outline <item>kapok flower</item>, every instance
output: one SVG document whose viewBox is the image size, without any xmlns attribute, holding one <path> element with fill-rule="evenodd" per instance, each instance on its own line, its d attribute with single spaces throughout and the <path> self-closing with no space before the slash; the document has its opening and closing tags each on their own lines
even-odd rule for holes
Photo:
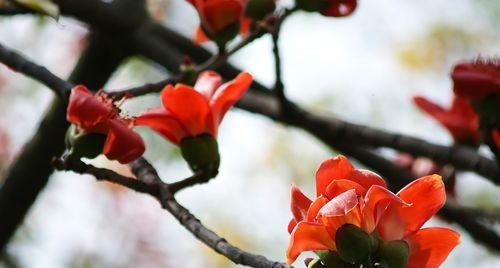
<svg viewBox="0 0 500 268">
<path fill-rule="evenodd" d="M 134 120 L 120 116 L 120 109 L 115 104 L 113 99 L 107 97 L 106 93 L 98 92 L 95 96 L 81 84 L 72 89 L 67 110 L 67 120 L 74 125 L 68 130 L 67 141 L 70 150 L 70 154 L 75 154 L 80 157 L 84 157 L 93 158 L 102 153 L 110 160 L 116 160 L 123 164 L 130 162 L 140 157 L 145 152 L 145 146 L 141 137 L 131 129 Z"/>
<path fill-rule="evenodd" d="M 449 131 L 457 143 L 478 146 L 481 141 L 481 133 L 479 129 L 479 118 L 467 100 L 456 96 L 453 99 L 451 107 L 447 109 L 440 106 L 422 97 L 417 96 L 413 98 L 416 105 L 423 111 L 430 115 Z"/>
<path fill-rule="evenodd" d="M 218 153 L 216 139 L 219 125 L 227 111 L 242 97 L 252 83 L 252 76 L 245 72 L 241 73 L 234 79 L 224 84 L 220 75 L 212 71 L 205 71 L 199 75 L 197 82 L 193 87 L 180 83 L 174 86 L 168 85 L 161 91 L 161 98 L 163 107 L 150 110 L 136 118 L 135 124 L 150 127 L 173 143 L 180 146 L 184 157 L 188 162 L 193 170 L 208 168 L 207 164 L 212 169 L 218 167 Z M 209 155 L 200 155 L 202 153 Z"/>
<path fill-rule="evenodd" d="M 320 12 L 322 15 L 330 17 L 344 17 L 349 15 L 353 13 L 357 6 L 357 0 L 296 0 L 297 7 L 303 10 L 311 12 Z"/>
<path fill-rule="evenodd" d="M 457 64 L 454 68 L 451 74 L 453 81 L 455 94 L 463 98 L 474 100 L 480 100 L 490 96 L 500 96 L 500 59 L 487 60 L 479 59 L 479 60 Z"/>
<path fill-rule="evenodd" d="M 244 19 L 244 15 L 246 3 L 244 0 L 188 0 L 196 9 L 200 17 L 200 25 L 197 30 L 195 36 L 195 42 L 200 43 L 210 39 L 221 45 L 226 43 L 232 39 L 240 32 L 244 34 L 248 33 L 249 28 L 251 21 L 247 19 Z"/>
<path fill-rule="evenodd" d="M 292 197 L 291 206 L 293 218 L 289 226 L 291 237 L 287 253 L 287 262 L 292 263 L 303 251 L 315 251 L 319 253 L 325 250 L 339 255 L 346 263 L 343 244 L 338 244 L 339 240 L 337 236 L 345 236 L 345 229 L 357 229 L 368 237 L 367 252 L 373 262 L 390 262 L 395 260 L 387 259 L 388 254 L 387 245 L 397 245 L 396 249 L 406 254 L 402 260 L 405 265 L 396 267 L 423 268 L 431 268 L 438 267 L 446 258 L 451 251 L 459 242 L 460 235 L 454 231 L 446 228 L 421 228 L 421 226 L 443 206 L 446 197 L 443 184 L 440 177 L 436 175 L 426 176 L 416 180 L 405 187 L 395 195 L 387 189 L 382 178 L 373 172 L 356 169 L 343 155 L 323 162 L 316 174 L 316 185 L 317 197 L 313 202 L 308 198 L 296 187 L 292 185 Z M 350 240 L 350 245 L 356 244 L 355 240 Z M 379 242 L 373 244 L 374 239 Z M 343 232 L 339 233 L 342 228 Z"/>
</svg>

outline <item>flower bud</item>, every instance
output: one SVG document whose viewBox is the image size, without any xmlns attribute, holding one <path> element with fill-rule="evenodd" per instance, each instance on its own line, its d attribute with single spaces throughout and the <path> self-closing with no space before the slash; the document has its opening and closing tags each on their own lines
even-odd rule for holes
<svg viewBox="0 0 500 268">
<path fill-rule="evenodd" d="M 256 20 L 260 20 L 266 17 L 266 16 L 274 11 L 276 7 L 275 0 L 250 0 L 247 4 L 245 12 L 245 15 L 252 18 Z"/>
<path fill-rule="evenodd" d="M 369 256 L 372 251 L 372 245 L 373 243 L 370 235 L 365 232 L 360 228 L 354 225 L 350 224 L 345 224 L 338 229 L 336 233 L 336 243 L 337 251 L 341 259 L 347 262 L 352 264 L 356 263 L 358 264 L 365 263 Z"/>
<path fill-rule="evenodd" d="M 203 134 L 193 137 L 187 137 L 181 140 L 180 145 L 182 157 L 186 160 L 190 167 L 194 172 L 203 172 L 207 174 L 212 174 L 217 172 L 220 162 L 220 158 L 218 150 L 218 145 L 216 139 L 212 135 L 208 134 Z"/>
<path fill-rule="evenodd" d="M 226 44 L 227 43 L 233 39 L 239 34 L 240 28 L 240 22 L 238 21 L 229 25 L 223 29 L 215 33 L 212 33 L 204 29 L 203 25 L 201 26 L 203 31 L 206 35 L 210 39 L 216 43 L 218 47 L 222 49 L 225 48 Z"/>
<path fill-rule="evenodd" d="M 106 135 L 95 133 L 89 133 L 79 132 L 75 126 L 71 125 L 68 129 L 66 133 L 66 144 L 68 151 L 68 155 L 74 157 L 81 158 L 83 157 L 87 158 L 92 159 L 102 154 L 105 141 L 106 141 Z"/>
<path fill-rule="evenodd" d="M 407 265 L 409 254 L 409 246 L 405 241 L 401 240 L 397 240 L 386 243 L 381 243 L 378 250 L 376 254 L 376 258 L 379 264 L 380 265 L 376 267 L 400 268 L 405 268 Z"/>
</svg>

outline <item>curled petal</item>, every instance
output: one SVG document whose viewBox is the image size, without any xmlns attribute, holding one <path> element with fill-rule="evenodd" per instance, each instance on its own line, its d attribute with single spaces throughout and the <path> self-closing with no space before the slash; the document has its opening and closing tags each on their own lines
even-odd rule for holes
<svg viewBox="0 0 500 268">
<path fill-rule="evenodd" d="M 106 121 L 112 112 L 112 108 L 106 106 L 101 102 L 87 89 L 81 85 L 72 88 L 67 111 L 67 120 L 70 122 L 75 124 L 84 130 L 88 130 L 99 123 Z"/>
<path fill-rule="evenodd" d="M 195 85 L 194 86 L 195 90 L 197 91 L 205 97 L 208 102 L 211 98 L 215 92 L 220 86 L 222 84 L 222 80 L 221 76 L 217 73 L 213 71 L 204 71 L 199 75 Z"/>
<path fill-rule="evenodd" d="M 385 183 L 384 179 L 377 174 L 371 171 L 367 170 L 360 169 L 356 169 L 354 170 L 353 170 L 348 179 L 358 183 L 366 189 L 368 189 L 373 185 L 378 185 L 384 188 L 387 188 L 386 181 Z"/>
<path fill-rule="evenodd" d="M 380 220 L 377 228 L 382 238 L 386 241 L 399 240 L 407 235 L 416 231 L 440 209 L 445 203 L 446 197 L 444 185 L 440 176 L 436 175 L 431 175 L 420 178 L 407 185 L 397 195 L 406 203 L 412 205 L 409 206 L 394 202 L 389 205 Z"/>
<path fill-rule="evenodd" d="M 389 205 L 393 202 L 398 205 L 405 206 L 410 206 L 393 193 L 385 188 L 378 185 L 373 185 L 368 191 L 364 199 L 364 204 L 362 208 L 363 224 L 362 228 L 368 233 L 372 233 L 379 221 L 384 212 Z"/>
<path fill-rule="evenodd" d="M 312 202 L 312 201 L 303 194 L 299 188 L 294 185 L 292 185 L 291 192 L 291 209 L 294 219 L 298 222 L 305 219 L 307 215 L 307 212 Z"/>
<path fill-rule="evenodd" d="M 289 244 L 286 255 L 287 255 L 287 263 L 289 264 L 293 263 L 300 254 L 305 251 L 322 250 L 331 249 L 335 249 L 334 240 L 330 236 L 328 232 L 324 226 L 320 224 L 313 223 L 307 222 L 299 222 L 293 231 L 291 235 L 290 243 Z"/>
<path fill-rule="evenodd" d="M 330 198 L 333 198 L 349 190 L 354 189 L 355 189 L 356 194 L 363 196 L 366 194 L 367 190 L 362 186 L 356 182 L 350 180 L 342 179 L 338 179 L 340 180 L 335 180 L 331 182 L 328 186 L 325 191 L 325 195 Z"/>
<path fill-rule="evenodd" d="M 407 268 L 437 268 L 443 263 L 450 253 L 460 242 L 460 234 L 450 229 L 433 227 L 434 228 L 426 228 L 419 230 L 405 238 L 405 239 L 409 246 L 410 252 Z"/>
<path fill-rule="evenodd" d="M 243 96 L 248 89 L 252 83 L 253 78 L 250 74 L 246 72 L 242 72 L 234 79 L 224 84 L 219 88 L 217 89 L 210 102 L 214 117 L 214 125 L 215 129 L 219 125 L 227 111 Z"/>
<path fill-rule="evenodd" d="M 179 144 L 180 140 L 185 137 L 190 135 L 187 131 L 175 117 L 163 108 L 158 108 L 147 111 L 135 119 L 135 125 L 140 126 L 147 126 L 151 128 L 175 144 Z"/>
<path fill-rule="evenodd" d="M 170 85 L 165 87 L 161 93 L 162 102 L 166 110 L 174 116 L 184 128 L 190 136 L 194 136 L 205 133 L 209 133 L 215 136 L 214 130 L 210 126 L 209 122 L 211 122 L 211 112 L 207 100 L 193 88 L 183 84 L 178 84 L 174 87 Z"/>
<path fill-rule="evenodd" d="M 109 130 L 104 146 L 103 152 L 106 157 L 111 160 L 116 160 L 123 164 L 128 163 L 140 157 L 144 153 L 145 149 L 145 145 L 141 137 L 135 132 L 118 120 L 113 119 L 108 122 Z"/>
<path fill-rule="evenodd" d="M 351 189 L 339 195 L 332 199 L 319 210 L 319 215 L 328 217 L 345 215 L 357 206 L 359 202 L 355 190 Z"/>
<path fill-rule="evenodd" d="M 321 208 L 329 202 L 329 201 L 326 197 L 322 196 L 321 196 L 314 200 L 313 202 L 310 206 L 308 211 L 307 214 L 306 220 L 310 222 L 314 221 L 316 219 Z"/>
<path fill-rule="evenodd" d="M 298 223 L 294 218 L 292 218 L 289 223 L 287 229 L 288 229 L 288 233 L 291 234 L 295 227 Z"/>
<path fill-rule="evenodd" d="M 337 157 L 324 161 L 320 166 L 316 173 L 316 191 L 318 196 L 325 194 L 326 189 L 330 183 L 334 180 L 339 179 L 348 179 L 347 176 L 351 173 L 354 168 L 347 158 L 341 155 L 337 156 Z"/>
</svg>

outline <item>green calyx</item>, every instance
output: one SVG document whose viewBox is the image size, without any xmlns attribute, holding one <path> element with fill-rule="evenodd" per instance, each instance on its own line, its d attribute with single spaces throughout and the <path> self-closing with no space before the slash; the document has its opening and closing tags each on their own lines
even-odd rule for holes
<svg viewBox="0 0 500 268">
<path fill-rule="evenodd" d="M 202 24 L 202 29 L 206 36 L 217 44 L 218 47 L 221 52 L 225 50 L 226 44 L 237 36 L 240 30 L 240 22 L 236 22 L 229 25 L 216 33 L 211 33 L 205 29 Z"/>
<path fill-rule="evenodd" d="M 409 254 L 409 246 L 405 241 L 401 240 L 394 240 L 386 243 L 381 242 L 377 251 L 375 255 L 375 259 L 378 267 L 393 268 L 405 268 L 407 265 Z"/>
<path fill-rule="evenodd" d="M 333 251 L 325 250 L 320 250 L 322 251 L 317 251 L 315 252 L 318 256 L 321 261 L 322 267 L 329 268 L 354 268 L 358 266 L 348 263 L 341 259 L 338 253 Z"/>
<path fill-rule="evenodd" d="M 202 172 L 208 175 L 217 174 L 220 162 L 220 158 L 218 148 L 218 144 L 216 140 L 212 135 L 208 134 L 202 134 L 197 136 L 191 137 L 187 137 L 181 140 L 180 145 L 182 155 L 190 167 L 194 172 Z"/>
<path fill-rule="evenodd" d="M 66 133 L 66 145 L 67 149 L 66 156 L 75 158 L 79 159 L 83 157 L 86 158 L 92 159 L 102 154 L 103 149 L 106 139 L 106 135 L 94 133 L 85 133 L 80 131 L 72 124 L 68 129 Z"/>
<path fill-rule="evenodd" d="M 350 224 L 345 224 L 338 229 L 336 233 L 336 245 L 338 254 L 342 260 L 348 263 L 355 264 L 362 264 L 367 262 L 373 250 L 373 242 L 371 236 L 360 228 L 354 225 Z"/>
<path fill-rule="evenodd" d="M 246 15 L 251 18 L 256 20 L 260 20 L 266 17 L 266 16 L 274 11 L 276 7 L 275 0 L 250 0 L 247 4 L 245 12 L 245 16 Z"/>
<path fill-rule="evenodd" d="M 307 268 L 325 268 L 325 266 L 323 266 L 320 260 L 321 259 L 315 259 L 308 263 Z"/>
</svg>

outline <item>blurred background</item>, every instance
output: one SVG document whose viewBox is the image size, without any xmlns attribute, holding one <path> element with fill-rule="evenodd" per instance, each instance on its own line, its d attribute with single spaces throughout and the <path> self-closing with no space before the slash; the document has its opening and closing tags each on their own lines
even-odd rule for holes
<svg viewBox="0 0 500 268">
<path fill-rule="evenodd" d="M 361 0 L 355 13 L 348 18 L 334 19 L 310 13 L 297 12 L 285 22 L 280 40 L 286 92 L 291 99 L 312 111 L 330 113 L 351 121 L 427 139 L 435 143 L 451 144 L 451 137 L 435 121 L 418 111 L 410 99 L 418 93 L 445 105 L 449 105 L 451 98 L 450 68 L 459 60 L 498 54 L 500 42 L 500 0 L 461 0 L 447 1 L 425 0 Z M 116 268 L 139 267 L 195 267 L 222 268 L 235 266 L 196 240 L 150 197 L 71 173 L 55 173 L 8 248 L 6 257 L 0 267 L 78 267 L 109 267 Z M 207 225 L 236 245 L 278 260 L 284 260 L 289 236 L 285 228 L 291 216 L 289 209 L 290 183 L 295 183 L 312 197 L 314 186 L 314 173 L 321 161 L 336 154 L 303 131 L 277 124 L 266 118 L 239 110 L 232 110 L 221 126 L 219 139 L 222 162 L 219 176 L 208 184 L 194 187 L 179 193 L 179 200 Z M 85 44 L 86 25 L 67 18 L 56 20 L 28 16 L 0 17 L 0 42 L 15 48 L 62 77 L 67 77 Z M 0 65 L 0 172 L 4 172 L 34 131 L 52 96 L 51 92 L 36 82 L 13 72 Z M 164 180 L 174 181 L 189 175 L 190 171 L 180 157 L 178 149 L 147 129 L 139 129 L 147 144 L 146 157 L 151 160 Z M 249 72 L 266 85 L 273 85 L 274 75 L 270 38 L 264 36 L 235 55 L 230 62 Z M 457 185 L 458 199 L 465 204 L 500 210 L 500 189 L 480 177 L 467 173 L 459 173 Z M 184 0 L 149 0 L 154 17 L 190 37 L 198 23 L 198 18 L 193 8 Z M 140 58 L 131 58 L 116 72 L 106 87 L 119 88 L 160 80 L 166 76 L 163 70 Z M 464 232 L 462 242 L 442 267 L 500 267 L 500 258 L 477 244 Z M 160 104 L 158 96 L 147 96 L 128 101 L 123 108 L 134 114 Z M 126 172 L 127 168 L 100 158 L 92 163 Z M 436 218 L 428 225 L 449 225 Z M 384 151 L 388 156 L 394 152 Z"/>
</svg>

